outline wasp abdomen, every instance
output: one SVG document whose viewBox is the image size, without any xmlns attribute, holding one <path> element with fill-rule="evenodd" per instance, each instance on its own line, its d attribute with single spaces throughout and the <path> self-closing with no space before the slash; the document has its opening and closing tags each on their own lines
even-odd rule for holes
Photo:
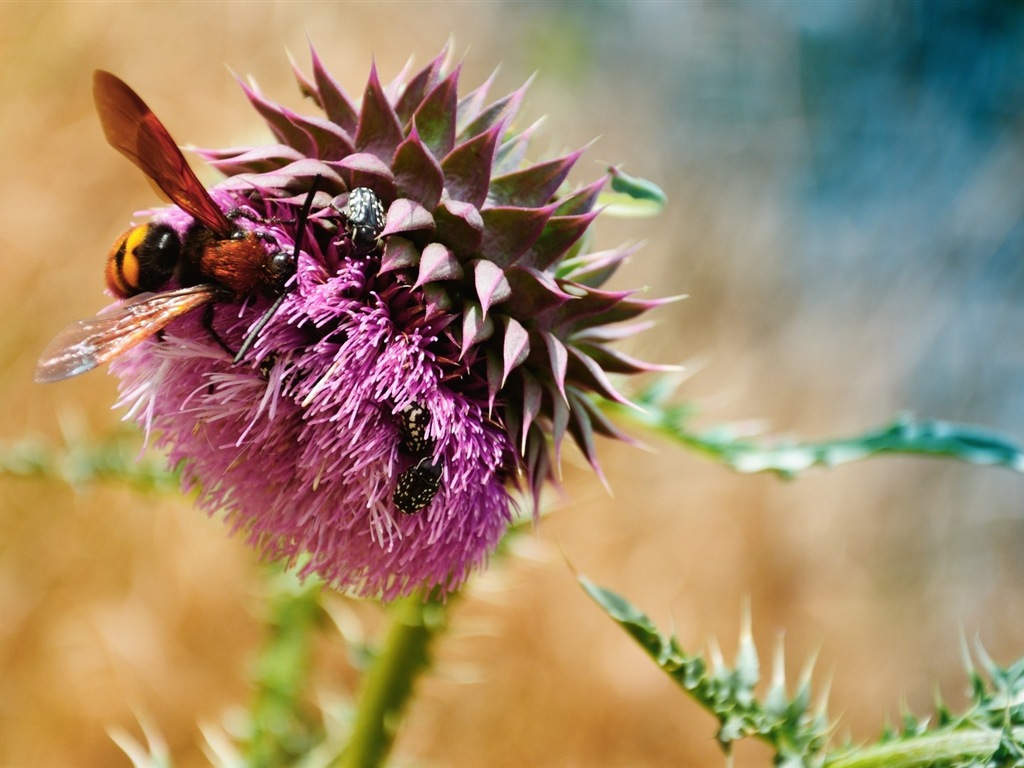
<svg viewBox="0 0 1024 768">
<path fill-rule="evenodd" d="M 144 292 L 155 291 L 170 279 L 180 259 L 181 243 L 177 234 L 169 225 L 149 223 L 129 229 L 116 240 L 108 258 L 106 270 L 106 280 L 109 290 L 120 298 L 127 298 Z"/>
</svg>

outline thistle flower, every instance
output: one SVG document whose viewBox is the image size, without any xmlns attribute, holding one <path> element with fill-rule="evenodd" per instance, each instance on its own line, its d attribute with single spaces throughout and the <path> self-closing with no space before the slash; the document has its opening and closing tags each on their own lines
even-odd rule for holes
<svg viewBox="0 0 1024 768">
<path fill-rule="evenodd" d="M 312 78 L 296 70 L 300 86 L 327 117 L 298 115 L 243 84 L 244 93 L 268 124 L 277 142 L 266 146 L 201 151 L 203 158 L 228 177 L 212 190 L 213 199 L 239 223 L 283 251 L 298 250 L 296 274 L 273 314 L 265 297 L 212 304 L 212 319 L 194 311 L 114 362 L 124 403 L 182 470 L 184 484 L 198 489 L 198 504 L 211 513 L 224 511 L 230 524 L 269 557 L 286 559 L 338 586 L 390 600 L 419 586 L 452 591 L 493 551 L 511 517 L 513 488 L 525 489 L 536 505 L 543 482 L 553 480 L 563 439 L 568 432 L 598 473 L 593 434 L 624 437 L 592 403 L 593 396 L 623 402 L 608 376 L 654 369 L 607 346 L 643 325 L 628 322 L 660 302 L 599 288 L 631 252 L 630 248 L 590 253 L 583 244 L 604 179 L 573 189 L 565 181 L 580 152 L 532 164 L 525 159 L 533 129 L 512 126 L 526 87 L 488 103 L 489 82 L 460 99 L 457 67 L 445 72 L 445 51 L 421 71 L 383 87 L 373 69 L 358 107 L 312 54 Z M 174 207 L 152 212 L 153 218 L 183 232 L 192 217 Z M 238 349 L 262 320 L 254 343 L 236 364 L 223 348 Z M 304 223 L 296 213 L 313 186 L 312 211 Z"/>
</svg>

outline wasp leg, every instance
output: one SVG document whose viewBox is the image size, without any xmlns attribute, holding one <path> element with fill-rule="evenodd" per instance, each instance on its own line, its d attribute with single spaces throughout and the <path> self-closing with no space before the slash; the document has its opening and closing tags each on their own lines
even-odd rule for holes
<svg viewBox="0 0 1024 768">
<path fill-rule="evenodd" d="M 217 343 L 232 359 L 236 353 L 225 342 L 217 332 L 213 326 L 214 316 L 214 304 L 210 303 L 204 307 L 202 324 L 204 328 Z"/>
</svg>

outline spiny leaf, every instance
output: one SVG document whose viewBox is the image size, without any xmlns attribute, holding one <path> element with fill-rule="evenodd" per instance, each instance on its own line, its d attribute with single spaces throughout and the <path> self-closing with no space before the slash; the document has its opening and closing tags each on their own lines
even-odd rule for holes
<svg viewBox="0 0 1024 768">
<path fill-rule="evenodd" d="M 491 177 L 491 167 L 497 142 L 504 129 L 504 123 L 499 123 L 490 130 L 474 137 L 458 145 L 442 156 L 441 165 L 444 174 L 446 190 L 452 198 L 481 208 L 487 199 L 488 189 Z"/>
<path fill-rule="evenodd" d="M 486 260 L 478 260 L 471 263 L 473 273 L 476 292 L 485 314 L 492 305 L 507 301 L 511 294 L 511 289 L 503 271 L 491 262 Z"/>
<path fill-rule="evenodd" d="M 441 71 L 449 54 L 449 49 L 447 44 L 441 51 L 430 63 L 414 76 L 407 81 L 401 89 L 401 94 L 395 105 L 395 111 L 403 123 L 411 119 L 416 109 L 421 103 L 427 91 L 434 88 L 439 80 Z M 396 87 L 406 79 L 400 76 L 395 83 Z"/>
<path fill-rule="evenodd" d="M 543 208 L 495 207 L 482 210 L 481 215 L 485 224 L 484 236 L 480 249 L 480 255 L 503 268 L 510 266 L 534 244 L 550 218 L 555 206 L 550 205 Z"/>
<path fill-rule="evenodd" d="M 408 199 L 397 199 L 389 206 L 386 217 L 385 226 L 381 234 L 384 237 L 399 233 L 407 233 L 419 231 L 428 231 L 434 229 L 434 220 L 429 211 L 424 208 L 416 201 Z"/>
<path fill-rule="evenodd" d="M 418 106 L 413 118 L 414 124 L 424 143 L 436 158 L 446 157 L 454 145 L 457 98 L 457 83 L 461 68 L 457 67 L 434 88 Z"/>
<path fill-rule="evenodd" d="M 568 155 L 532 165 L 492 179 L 488 194 L 490 205 L 534 207 L 546 204 L 556 192 L 583 151 L 579 150 Z"/>
<path fill-rule="evenodd" d="M 427 283 L 436 281 L 461 279 L 464 273 L 462 268 L 452 251 L 440 243 L 429 243 L 423 250 L 420 259 L 418 277 L 413 287 L 417 288 Z"/>
</svg>

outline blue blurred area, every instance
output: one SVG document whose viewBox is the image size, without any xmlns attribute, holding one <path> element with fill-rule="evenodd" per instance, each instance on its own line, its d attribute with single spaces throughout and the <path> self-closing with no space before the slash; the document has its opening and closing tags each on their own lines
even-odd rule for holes
<svg viewBox="0 0 1024 768">
<path fill-rule="evenodd" d="M 921 336 L 919 356 L 906 370 L 906 401 L 935 412 L 967 411 L 971 417 L 1011 425 L 1018 431 L 1024 424 L 1021 354 L 1015 351 L 1024 329 L 1020 300 L 1024 293 L 1024 5 L 1018 3 L 920 2 L 863 5 L 862 12 L 816 24 L 807 22 L 808 5 L 779 5 L 798 32 L 802 100 L 810 144 L 807 160 L 794 167 L 794 194 L 806 219 L 806 238 L 795 262 L 806 277 L 805 289 L 819 291 L 818 300 L 837 294 L 847 280 L 867 305 L 872 291 L 893 301 L 893 287 L 904 288 L 910 314 L 915 304 L 952 302 L 951 311 L 931 315 L 939 323 Z M 846 223 L 855 223 L 860 242 L 834 239 Z"/>
<path fill-rule="evenodd" d="M 985 422 L 1024 436 L 1024 308 L 1024 2 L 766 0 L 759 2 L 680 2 L 508 4 L 503 24 L 523 41 L 522 56 L 549 75 L 554 68 L 598 125 L 633 121 L 638 154 L 650 146 L 669 160 L 650 174 L 676 195 L 685 183 L 717 223 L 717 232 L 742 232 L 750 220 L 778 221 L 782 236 L 762 249 L 721 248 L 701 271 L 665 270 L 687 280 L 672 287 L 693 295 L 691 310 L 718 285 L 717 305 L 785 352 L 816 335 L 819 346 L 808 352 L 826 372 L 852 380 L 872 362 L 888 369 L 892 402 L 922 414 Z M 591 107 L 588 100 L 609 92 L 626 94 L 624 111 L 608 121 L 606 103 Z M 690 245 L 686 256 L 700 256 L 700 245 Z M 667 216 L 686 216 L 676 207 Z"/>
</svg>

